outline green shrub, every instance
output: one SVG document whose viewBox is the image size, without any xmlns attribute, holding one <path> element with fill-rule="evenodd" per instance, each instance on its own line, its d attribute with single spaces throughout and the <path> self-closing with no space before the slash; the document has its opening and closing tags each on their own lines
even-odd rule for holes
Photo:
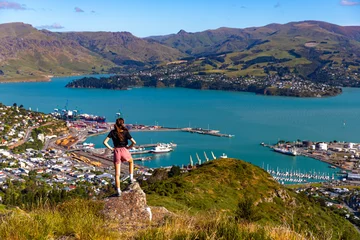
<svg viewBox="0 0 360 240">
<path fill-rule="evenodd" d="M 242 221 L 251 222 L 256 221 L 260 219 L 259 211 L 258 210 L 254 205 L 254 201 L 249 197 L 245 197 L 245 198 L 239 201 L 237 208 L 235 212 L 235 219 L 237 222 Z"/>
</svg>

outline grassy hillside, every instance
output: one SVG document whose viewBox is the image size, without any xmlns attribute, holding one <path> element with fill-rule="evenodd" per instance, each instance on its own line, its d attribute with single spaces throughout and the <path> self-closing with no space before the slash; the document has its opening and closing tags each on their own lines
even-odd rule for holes
<svg viewBox="0 0 360 240">
<path fill-rule="evenodd" d="M 147 227 L 135 230 L 128 226 L 137 226 L 132 223 L 120 222 L 122 232 L 118 231 L 119 223 L 105 218 L 101 211 L 103 207 L 103 201 L 83 200 L 73 200 L 54 206 L 40 206 L 36 209 L 26 212 L 19 209 L 10 209 L 0 205 L 0 239 L 144 239 L 257 239 L 261 240 L 268 239 L 286 240 L 291 239 L 336 239 L 353 240 L 360 239 L 360 235 L 349 222 L 308 199 L 305 195 L 298 195 L 275 182 L 265 171 L 248 163 L 233 159 L 221 159 L 206 163 L 200 167 L 190 172 L 163 180 L 155 181 L 157 174 L 150 180 L 151 184 L 143 187 L 147 193 L 147 198 L 149 206 L 164 206 L 176 214 L 159 224 L 154 222 Z"/>
<path fill-rule="evenodd" d="M 115 66 L 112 62 L 103 58 L 99 55 L 86 49 L 74 41 L 56 38 L 34 28 L 30 25 L 21 23 L 12 23 L 10 24 L 0 24 L 0 80 L 23 79 L 45 79 L 49 76 L 54 75 L 65 75 L 89 73 L 93 71 L 99 71 Z"/>
<path fill-rule="evenodd" d="M 28 212 L 23 211 L 20 209 L 4 209 L 0 204 L 0 238 L 4 240 L 43 239 L 83 239 L 96 240 L 129 239 L 161 239 L 165 240 L 174 239 L 233 239 L 286 240 L 290 239 L 297 240 L 301 240 L 305 239 L 302 235 L 295 232 L 288 226 L 278 226 L 262 225 L 255 223 L 238 223 L 231 221 L 223 215 L 219 214 L 199 214 L 196 216 L 190 216 L 186 214 L 179 215 L 175 218 L 167 220 L 165 224 L 159 225 L 153 225 L 137 230 L 131 228 L 118 232 L 119 223 L 105 218 L 100 212 L 103 207 L 103 203 L 98 201 L 82 200 L 72 200 L 61 204 L 56 207 L 44 207 Z M 120 225 L 123 228 L 133 223 L 121 222 Z"/>
<path fill-rule="evenodd" d="M 199 168 L 181 176 L 170 178 L 164 181 L 159 181 L 144 187 L 146 193 L 148 193 L 148 201 L 150 205 L 163 206 L 175 212 L 186 212 L 191 215 L 204 214 L 211 211 L 219 211 L 225 213 L 229 216 L 234 216 L 235 212 L 239 209 L 239 202 L 243 206 L 250 203 L 247 208 L 254 206 L 256 223 L 263 225 L 277 226 L 284 224 L 296 232 L 321 239 L 324 232 L 331 233 L 331 237 L 324 239 L 337 239 L 344 237 L 343 239 L 360 239 L 360 235 L 356 231 L 349 222 L 326 209 L 308 200 L 307 196 L 303 195 L 298 195 L 280 185 L 271 178 L 271 176 L 261 169 L 243 161 L 232 159 L 222 159 L 207 163 Z M 346 238 L 352 236 L 354 238 Z"/>
<path fill-rule="evenodd" d="M 54 35 L 58 36 L 63 39 L 74 40 L 84 47 L 100 55 L 118 65 L 123 66 L 129 66 L 133 65 L 142 67 L 147 65 L 149 66 L 163 62 L 170 62 L 182 57 L 187 56 L 176 49 L 175 49 L 151 40 L 138 38 L 127 32 L 71 32 L 67 33 L 55 33 Z"/>
</svg>

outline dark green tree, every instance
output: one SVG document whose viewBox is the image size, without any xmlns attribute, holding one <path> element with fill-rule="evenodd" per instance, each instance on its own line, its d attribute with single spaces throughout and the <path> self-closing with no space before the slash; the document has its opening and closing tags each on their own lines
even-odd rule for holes
<svg viewBox="0 0 360 240">
<path fill-rule="evenodd" d="M 242 221 L 249 222 L 253 222 L 258 220 L 261 218 L 259 214 L 259 212 L 254 203 L 253 199 L 249 198 L 250 197 L 245 197 L 245 198 L 240 200 L 238 204 L 237 208 L 235 212 L 235 220 L 239 222 Z"/>
<path fill-rule="evenodd" d="M 169 177 L 173 177 L 178 176 L 181 174 L 181 170 L 179 166 L 172 166 L 172 167 L 169 172 L 168 175 Z"/>
</svg>

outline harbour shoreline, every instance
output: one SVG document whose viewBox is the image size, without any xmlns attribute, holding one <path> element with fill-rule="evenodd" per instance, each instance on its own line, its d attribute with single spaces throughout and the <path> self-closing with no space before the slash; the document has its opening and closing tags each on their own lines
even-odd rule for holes
<svg viewBox="0 0 360 240">
<path fill-rule="evenodd" d="M 261 143 L 262 146 L 270 148 L 277 152 L 283 153 L 282 152 L 274 150 L 280 147 L 289 151 L 296 148 L 294 156 L 302 156 L 307 157 L 327 163 L 332 168 L 338 168 L 344 171 L 360 172 L 360 167 L 356 167 L 355 160 L 360 158 L 360 144 L 356 143 L 336 142 L 337 143 L 329 142 L 320 142 L 313 144 L 309 141 L 303 141 L 302 146 L 298 144 L 298 145 L 289 142 L 289 143 L 278 144 L 273 145 Z M 353 147 L 358 145 L 358 148 Z"/>
</svg>

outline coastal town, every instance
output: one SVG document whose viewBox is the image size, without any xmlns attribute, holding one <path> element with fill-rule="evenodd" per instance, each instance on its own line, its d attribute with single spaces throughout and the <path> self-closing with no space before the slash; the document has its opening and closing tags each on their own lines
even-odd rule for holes
<svg viewBox="0 0 360 240">
<path fill-rule="evenodd" d="M 88 136 L 95 133 L 94 129 L 98 124 L 93 122 L 89 122 L 78 125 L 81 123 L 71 123 L 60 120 L 52 115 L 25 110 L 22 106 L 18 106 L 15 104 L 11 106 L 0 105 L 1 140 L 0 151 L 0 185 L 5 188 L 9 180 L 15 180 L 23 182 L 28 178 L 29 174 L 35 174 L 38 180 L 51 186 L 55 184 L 61 184 L 66 191 L 70 191 L 84 184 L 93 184 L 96 186 L 95 193 L 99 193 L 104 186 L 112 183 L 113 179 L 113 168 L 111 160 L 102 159 L 104 164 L 90 160 L 78 153 L 72 153 L 67 150 L 91 150 L 91 145 L 81 143 Z M 136 172 L 137 175 L 145 174 L 152 170 L 137 167 Z M 126 169 L 128 168 L 123 167 L 123 176 L 127 178 Z M 101 130 L 107 130 L 108 126 L 102 125 Z M 51 126 L 51 132 L 47 127 Z"/>
<path fill-rule="evenodd" d="M 325 207 L 334 212 L 345 218 L 358 228 L 360 228 L 360 220 L 359 216 L 360 208 L 360 198 L 359 196 L 360 192 L 359 188 L 353 186 L 341 185 L 343 186 L 338 186 L 330 184 L 324 184 L 322 185 L 313 186 L 311 185 L 298 187 L 294 186 L 294 190 L 297 194 L 301 194 L 306 196 L 311 199 L 317 202 L 323 207 Z"/>
<path fill-rule="evenodd" d="M 99 193 L 101 189 L 114 182 L 114 171 L 111 152 L 106 148 L 95 149 L 94 144 L 85 142 L 88 137 L 104 133 L 112 129 L 113 123 L 106 122 L 104 117 L 85 114 L 77 114 L 73 111 L 67 110 L 60 111 L 56 109 L 52 114 L 45 114 L 24 109 L 22 105 L 18 106 L 15 102 L 12 106 L 0 105 L 1 142 L 0 147 L 0 185 L 5 186 L 9 180 L 25 181 L 30 174 L 35 174 L 38 180 L 50 185 L 60 184 L 68 191 L 85 183 L 97 186 L 94 192 Z M 223 134 L 216 130 L 197 128 L 168 128 L 155 125 L 151 126 L 139 124 L 127 124 L 127 128 L 133 131 L 181 131 L 198 134 L 204 134 L 219 137 L 234 137 L 233 135 Z M 172 151 L 176 144 L 157 143 L 140 145 L 130 150 L 133 156 L 134 161 L 146 161 L 152 159 L 151 153 L 166 153 Z M 135 165 L 135 175 L 140 179 L 146 179 L 154 170 L 140 165 Z M 121 172 L 124 182 L 129 175 L 127 163 L 122 163 Z M 196 164 L 191 163 L 184 170 L 186 171 L 196 166 Z"/>
</svg>

